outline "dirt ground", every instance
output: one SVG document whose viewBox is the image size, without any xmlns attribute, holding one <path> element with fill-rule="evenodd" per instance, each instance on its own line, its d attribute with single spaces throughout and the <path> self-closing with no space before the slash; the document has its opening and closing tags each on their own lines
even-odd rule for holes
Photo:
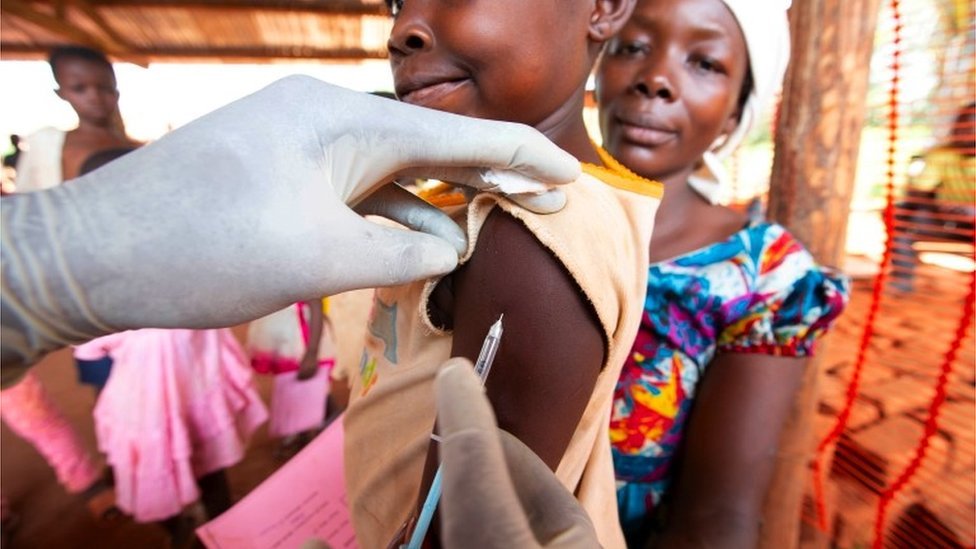
<svg viewBox="0 0 976 549">
<path fill-rule="evenodd" d="M 918 452 L 942 368 L 959 326 L 972 275 L 932 264 L 919 265 L 914 292 L 883 291 L 872 334 L 868 341 L 860 385 L 847 425 L 837 445 L 826 486 L 829 536 L 836 548 L 871 546 L 880 495 L 892 486 Z M 924 458 L 911 480 L 896 493 L 889 508 L 885 525 L 885 547 L 971 547 L 976 541 L 976 445 L 976 349 L 973 325 L 967 326 L 944 384 L 944 400 L 935 418 L 936 429 L 925 450 Z M 871 304 L 874 278 L 866 276 L 855 279 L 851 304 L 826 341 L 819 383 L 819 406 L 815 422 L 818 443 L 830 431 L 843 407 Z M 809 494 L 803 520 L 809 525 L 817 523 Z"/>
</svg>

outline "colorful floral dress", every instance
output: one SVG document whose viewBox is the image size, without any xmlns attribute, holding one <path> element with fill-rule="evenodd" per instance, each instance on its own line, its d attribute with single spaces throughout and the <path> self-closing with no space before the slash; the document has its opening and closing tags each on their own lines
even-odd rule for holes
<svg viewBox="0 0 976 549">
<path fill-rule="evenodd" d="M 670 484 L 673 458 L 683 438 L 687 416 L 695 400 L 696 387 L 717 352 L 752 353 L 793 357 L 812 356 L 814 341 L 823 334 L 841 312 L 848 298 L 848 279 L 818 266 L 810 254 L 782 226 L 763 222 L 750 224 L 726 240 L 670 260 L 650 265 L 647 293 L 641 327 L 616 388 L 610 428 L 620 516 L 625 533 L 633 536 L 659 503 Z"/>
</svg>

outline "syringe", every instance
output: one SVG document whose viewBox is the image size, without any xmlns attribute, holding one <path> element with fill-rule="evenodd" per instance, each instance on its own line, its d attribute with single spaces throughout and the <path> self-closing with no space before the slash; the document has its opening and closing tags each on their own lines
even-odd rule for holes
<svg viewBox="0 0 976 549">
<path fill-rule="evenodd" d="M 502 314 L 499 318 L 490 328 L 474 366 L 475 372 L 479 377 L 484 386 L 494 359 L 498 349 L 503 331 L 502 321 L 504 315 Z"/>
<path fill-rule="evenodd" d="M 408 549 L 419 549 L 428 530 L 435 510 L 438 504 L 441 493 L 442 469 L 439 465 L 423 505 L 412 535 L 406 547 Z M 503 330 L 502 323 L 503 313 L 499 318 L 490 328 L 474 366 L 475 371 L 484 386 L 499 346 Z"/>
</svg>

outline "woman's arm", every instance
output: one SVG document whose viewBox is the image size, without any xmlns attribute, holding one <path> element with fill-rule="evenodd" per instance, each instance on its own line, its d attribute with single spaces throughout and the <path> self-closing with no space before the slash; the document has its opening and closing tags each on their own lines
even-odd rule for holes
<svg viewBox="0 0 976 549">
<path fill-rule="evenodd" d="M 757 354 L 728 353 L 717 355 L 707 369 L 689 419 L 684 451 L 674 491 L 673 507 L 667 518 L 668 528 L 656 546 L 672 548 L 695 547 L 754 547 L 758 538 L 761 509 L 772 472 L 781 430 L 803 375 L 806 358 L 788 358 Z"/>
</svg>

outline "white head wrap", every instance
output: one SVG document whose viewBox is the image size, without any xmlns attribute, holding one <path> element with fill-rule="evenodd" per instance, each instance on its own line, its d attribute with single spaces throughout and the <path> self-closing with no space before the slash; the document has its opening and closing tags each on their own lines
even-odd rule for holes
<svg viewBox="0 0 976 549">
<path fill-rule="evenodd" d="M 727 178 L 720 161 L 731 154 L 741 143 L 759 118 L 769 106 L 781 87 L 790 56 L 790 36 L 787 12 L 792 0 L 723 0 L 738 22 L 747 46 L 753 84 L 736 129 L 726 137 L 717 141 L 711 150 L 704 155 L 704 167 L 689 179 L 689 184 L 708 201 L 715 204 L 721 201 L 723 183 Z"/>
</svg>

